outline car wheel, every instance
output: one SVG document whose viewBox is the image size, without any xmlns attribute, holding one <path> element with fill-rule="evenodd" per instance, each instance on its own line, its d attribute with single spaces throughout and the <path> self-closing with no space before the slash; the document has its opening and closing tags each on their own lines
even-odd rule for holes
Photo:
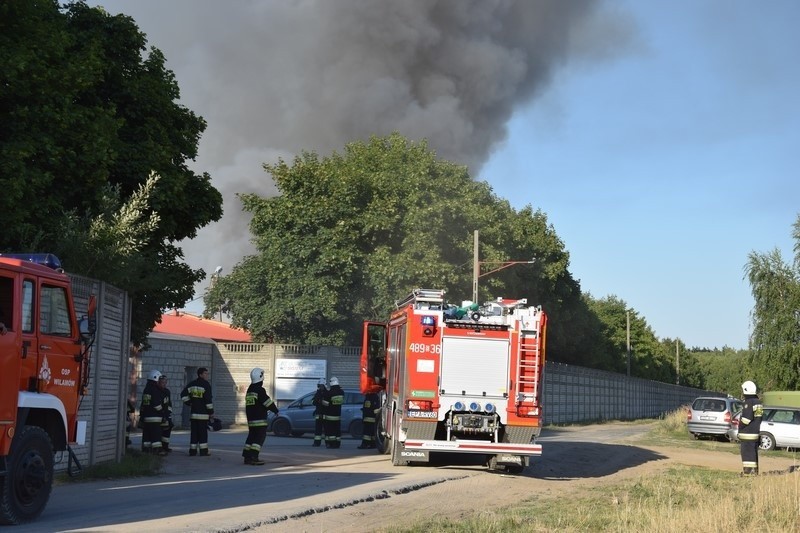
<svg viewBox="0 0 800 533">
<path fill-rule="evenodd" d="M 759 444 L 759 448 L 763 450 L 773 450 L 776 448 L 776 444 L 774 436 L 772 434 L 764 432 L 760 434 Z"/>
<path fill-rule="evenodd" d="M 291 432 L 291 426 L 288 420 L 284 418 L 277 418 L 273 423 L 272 427 L 273 433 L 277 436 L 289 436 Z"/>
<path fill-rule="evenodd" d="M 360 419 L 356 419 L 351 422 L 350 426 L 348 431 L 353 438 L 357 439 L 361 439 L 363 436 L 363 421 Z"/>
</svg>

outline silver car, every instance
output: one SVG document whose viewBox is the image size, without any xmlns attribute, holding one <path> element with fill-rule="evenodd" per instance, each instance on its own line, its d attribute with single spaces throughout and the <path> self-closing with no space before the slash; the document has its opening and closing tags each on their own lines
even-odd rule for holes
<svg viewBox="0 0 800 533">
<path fill-rule="evenodd" d="M 314 412 L 316 407 L 311 403 L 315 392 L 310 392 L 280 409 L 280 414 L 276 417 L 272 412 L 268 412 L 268 430 L 279 436 L 291 436 L 299 437 L 306 433 L 314 434 L 315 428 Z M 347 433 L 359 440 L 363 434 L 362 407 L 364 400 L 364 396 L 359 390 L 351 389 L 344 389 L 345 398 L 341 413 L 341 430 L 343 434 Z"/>
<path fill-rule="evenodd" d="M 692 404 L 687 414 L 687 422 L 688 430 L 696 439 L 705 436 L 716 438 L 724 438 L 728 440 L 735 440 L 737 426 L 735 416 L 742 409 L 743 401 L 730 397 L 698 397 Z"/>
<path fill-rule="evenodd" d="M 772 450 L 776 448 L 785 448 L 800 449 L 800 408 L 786 407 L 764 407 L 763 415 L 760 430 L 759 448 L 763 450 Z"/>
</svg>

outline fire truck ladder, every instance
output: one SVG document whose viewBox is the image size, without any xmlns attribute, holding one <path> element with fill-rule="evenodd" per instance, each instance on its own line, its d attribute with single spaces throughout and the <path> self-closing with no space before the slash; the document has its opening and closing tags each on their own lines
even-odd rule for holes
<svg viewBox="0 0 800 533">
<path fill-rule="evenodd" d="M 440 306 L 443 304 L 445 291 L 437 289 L 422 289 L 418 288 L 413 290 L 406 298 L 394 302 L 398 310 L 399 309 L 411 303 L 423 303 L 428 305 L 426 306 L 436 305 Z"/>
<path fill-rule="evenodd" d="M 521 331 L 519 341 L 520 345 L 516 376 L 518 397 L 521 401 L 517 403 L 526 403 L 530 405 L 534 405 L 538 397 L 539 392 L 538 387 L 540 380 L 540 341 L 538 331 Z"/>
</svg>

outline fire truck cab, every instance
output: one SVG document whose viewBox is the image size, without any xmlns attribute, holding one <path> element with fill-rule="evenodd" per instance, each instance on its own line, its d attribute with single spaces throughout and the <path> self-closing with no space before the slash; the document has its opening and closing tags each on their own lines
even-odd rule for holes
<svg viewBox="0 0 800 533">
<path fill-rule="evenodd" d="M 365 322 L 363 328 L 360 382 L 362 393 L 379 393 L 382 407 L 376 423 L 376 442 L 379 453 L 391 454 L 393 465 L 429 462 L 432 451 L 483 455 L 489 469 L 502 468 L 518 474 L 529 464 L 530 457 L 542 455 L 542 447 L 534 441 L 540 433 L 543 417 L 541 401 L 545 351 L 546 316 L 540 307 L 527 306 L 527 301 L 499 299 L 481 306 L 468 301 L 459 306 L 446 304 L 443 290 L 417 289 L 397 304 L 387 322 Z"/>
<path fill-rule="evenodd" d="M 79 403 L 88 383 L 88 353 L 94 334 L 94 300 L 90 299 L 89 316 L 77 322 L 69 277 L 63 273 L 59 259 L 51 254 L 0 254 L 0 353 L 0 524 L 18 524 L 33 520 L 42 512 L 49 498 L 52 486 L 55 451 L 70 451 L 69 444 L 85 442 L 86 421 L 78 421 Z"/>
</svg>

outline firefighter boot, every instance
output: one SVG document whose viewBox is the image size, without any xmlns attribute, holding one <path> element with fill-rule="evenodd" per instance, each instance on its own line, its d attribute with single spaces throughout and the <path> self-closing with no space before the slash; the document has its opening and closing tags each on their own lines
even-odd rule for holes
<svg viewBox="0 0 800 533">
<path fill-rule="evenodd" d="M 258 456 L 253 456 L 248 464 L 258 466 L 264 465 L 265 463 L 264 461 L 259 459 Z"/>
</svg>

